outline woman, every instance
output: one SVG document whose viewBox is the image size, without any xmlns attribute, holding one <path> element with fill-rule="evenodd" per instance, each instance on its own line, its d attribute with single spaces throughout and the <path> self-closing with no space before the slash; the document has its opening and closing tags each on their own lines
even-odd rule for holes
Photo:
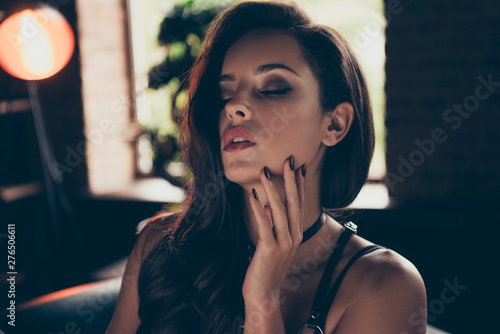
<svg viewBox="0 0 500 334">
<path fill-rule="evenodd" d="M 424 284 L 418 272 L 412 264 L 394 251 L 377 246 L 355 234 L 355 225 L 334 220 L 355 199 L 366 179 L 373 152 L 373 129 L 371 109 L 366 83 L 358 63 L 344 39 L 333 29 L 311 23 L 307 16 L 292 2 L 243 2 L 232 6 L 218 15 L 207 31 L 203 52 L 190 73 L 189 107 L 182 121 L 181 139 L 185 148 L 185 159 L 193 174 L 188 198 L 180 212 L 159 213 L 142 229 L 127 264 L 116 309 L 107 333 L 242 333 L 315 333 L 423 333 L 426 322 L 426 301 Z"/>
</svg>

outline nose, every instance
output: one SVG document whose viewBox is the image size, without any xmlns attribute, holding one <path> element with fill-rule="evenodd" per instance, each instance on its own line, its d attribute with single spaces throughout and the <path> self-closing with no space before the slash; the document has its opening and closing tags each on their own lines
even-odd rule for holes
<svg viewBox="0 0 500 334">
<path fill-rule="evenodd" d="M 232 120 L 234 123 L 237 119 L 241 119 L 248 120 L 252 118 L 253 113 L 247 102 L 243 97 L 241 93 L 237 94 L 234 94 L 225 105 L 224 109 L 228 118 Z"/>
</svg>

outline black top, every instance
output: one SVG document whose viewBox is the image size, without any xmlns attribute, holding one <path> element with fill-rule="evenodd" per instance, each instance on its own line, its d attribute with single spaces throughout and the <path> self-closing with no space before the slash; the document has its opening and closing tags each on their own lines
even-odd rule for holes
<svg viewBox="0 0 500 334">
<path fill-rule="evenodd" d="M 326 320 L 326 317 L 342 281 L 347 272 L 354 262 L 362 256 L 367 254 L 375 250 L 383 248 L 383 247 L 376 245 L 371 245 L 364 248 L 357 252 L 344 267 L 327 296 L 323 298 L 326 294 L 330 278 L 341 257 L 344 249 L 348 241 L 352 234 L 357 232 L 357 226 L 351 222 L 344 224 L 345 229 L 340 236 L 335 246 L 335 248 L 327 264 L 321 279 L 314 298 L 313 305 L 306 323 L 299 328 L 298 334 L 302 331 L 303 328 L 309 328 L 316 329 L 315 334 L 319 333 L 324 334 L 324 328 Z"/>
</svg>

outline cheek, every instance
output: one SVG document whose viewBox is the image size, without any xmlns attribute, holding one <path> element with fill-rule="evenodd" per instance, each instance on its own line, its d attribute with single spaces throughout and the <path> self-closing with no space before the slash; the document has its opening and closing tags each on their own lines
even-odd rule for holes
<svg viewBox="0 0 500 334">
<path fill-rule="evenodd" d="M 275 141 L 270 143 L 274 149 L 272 151 L 278 154 L 282 151 L 286 155 L 292 154 L 297 156 L 297 161 L 307 160 L 311 160 L 318 150 L 321 144 L 321 124 L 322 116 L 321 112 L 315 104 L 297 103 L 295 106 L 282 110 L 279 114 L 275 113 L 268 123 L 268 128 L 264 130 L 268 138 Z"/>
<path fill-rule="evenodd" d="M 274 144 L 278 145 L 284 141 L 291 138 L 296 130 L 300 128 L 300 115 L 295 111 L 285 107 L 279 108 L 272 108 L 268 114 L 265 121 L 261 123 L 263 126 L 258 132 L 258 136 L 263 144 L 267 145 Z"/>
<path fill-rule="evenodd" d="M 288 106 L 289 107 L 273 108 L 265 122 L 262 122 L 263 126 L 258 135 L 262 144 L 280 149 L 287 148 L 294 149 L 292 148 L 303 141 L 307 142 L 313 140 L 317 136 L 318 128 L 313 125 L 317 123 L 312 119 L 310 113 L 305 112 L 302 110 Z"/>
</svg>

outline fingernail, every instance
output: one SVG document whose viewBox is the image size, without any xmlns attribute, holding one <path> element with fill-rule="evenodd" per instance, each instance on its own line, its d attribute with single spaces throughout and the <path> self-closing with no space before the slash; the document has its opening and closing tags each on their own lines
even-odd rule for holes
<svg viewBox="0 0 500 334">
<path fill-rule="evenodd" d="M 268 166 L 264 167 L 264 171 L 266 178 L 269 178 L 267 179 L 271 180 L 271 176 L 268 168 L 266 167 Z"/>
<path fill-rule="evenodd" d="M 301 172 L 303 177 L 305 177 L 306 173 L 306 164 L 304 164 L 303 166 L 302 164 Z"/>
<path fill-rule="evenodd" d="M 255 199 L 258 200 L 259 199 L 256 191 L 253 187 L 252 190 L 252 192 Z"/>
<path fill-rule="evenodd" d="M 289 159 L 290 159 L 289 161 L 290 165 L 290 169 L 293 170 L 294 170 L 294 159 L 292 155 L 291 155 Z"/>
</svg>

